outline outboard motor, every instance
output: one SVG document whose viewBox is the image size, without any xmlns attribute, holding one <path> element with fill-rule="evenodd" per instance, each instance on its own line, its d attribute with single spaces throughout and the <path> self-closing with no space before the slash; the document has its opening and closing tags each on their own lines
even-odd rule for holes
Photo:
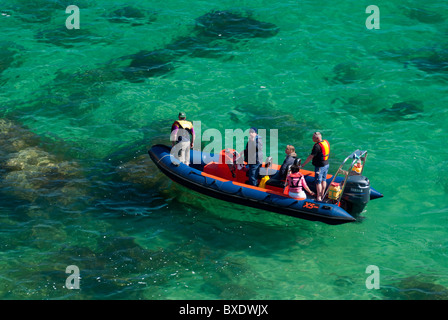
<svg viewBox="0 0 448 320">
<path fill-rule="evenodd" d="M 370 183 L 366 176 L 358 175 L 350 175 L 347 179 L 342 198 L 341 206 L 350 214 L 355 215 L 361 213 L 364 209 L 370 199 Z"/>
</svg>

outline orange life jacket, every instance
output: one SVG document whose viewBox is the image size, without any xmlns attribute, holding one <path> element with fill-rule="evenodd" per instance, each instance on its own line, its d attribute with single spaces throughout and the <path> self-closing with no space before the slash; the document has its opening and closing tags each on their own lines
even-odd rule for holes
<svg viewBox="0 0 448 320">
<path fill-rule="evenodd" d="M 323 158 L 321 159 L 324 161 L 328 160 L 330 152 L 330 145 L 328 141 L 326 140 L 322 140 L 324 141 L 319 142 L 320 148 L 321 146 L 322 154 Z"/>
</svg>

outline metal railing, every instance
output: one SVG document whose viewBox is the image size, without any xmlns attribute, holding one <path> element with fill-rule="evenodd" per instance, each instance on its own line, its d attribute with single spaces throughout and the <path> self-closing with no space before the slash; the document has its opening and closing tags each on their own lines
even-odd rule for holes
<svg viewBox="0 0 448 320">
<path fill-rule="evenodd" d="M 336 172 L 333 176 L 333 178 L 330 183 L 327 187 L 322 199 L 325 199 L 331 186 L 331 185 L 339 174 L 344 175 L 344 181 L 342 182 L 341 191 L 338 198 L 334 199 L 337 203 L 338 207 L 339 206 L 346 184 L 347 180 L 350 175 L 362 175 L 365 165 L 367 157 L 367 151 L 356 150 L 347 157 L 341 164 Z M 353 170 L 354 165 L 360 161 L 362 166 L 361 168 L 361 172 L 357 172 Z M 349 159 L 353 159 L 349 166 L 348 170 L 344 170 L 343 168 L 346 163 Z"/>
</svg>

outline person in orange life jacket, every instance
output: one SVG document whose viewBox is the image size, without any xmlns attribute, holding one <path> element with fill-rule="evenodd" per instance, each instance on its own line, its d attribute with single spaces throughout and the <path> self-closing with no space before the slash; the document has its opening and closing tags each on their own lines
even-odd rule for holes
<svg viewBox="0 0 448 320">
<path fill-rule="evenodd" d="M 305 189 L 309 194 L 314 195 L 314 192 L 311 191 L 307 185 L 306 181 L 304 177 L 300 172 L 300 167 L 296 165 L 292 165 L 294 166 L 291 166 L 291 173 L 287 176 L 286 180 L 287 184 L 289 187 L 289 195 L 290 197 L 295 198 L 299 200 L 303 200 L 306 199 L 306 195 L 303 189 Z"/>
<path fill-rule="evenodd" d="M 317 200 L 321 201 L 327 185 L 326 179 L 327 173 L 328 175 L 329 164 L 328 160 L 330 152 L 330 145 L 327 140 L 323 140 L 320 132 L 315 132 L 312 138 L 315 143 L 310 154 L 305 161 L 302 166 L 303 167 L 312 160 L 312 164 L 314 165 L 315 169 L 315 179 L 317 195 Z"/>
<path fill-rule="evenodd" d="M 258 134 L 257 128 L 252 127 L 249 131 L 249 140 L 244 151 L 244 158 L 248 165 L 248 170 L 247 174 L 248 178 L 247 184 L 255 186 L 258 184 L 258 180 L 257 180 L 262 163 L 263 155 L 263 149 L 262 138 Z"/>
<path fill-rule="evenodd" d="M 191 122 L 186 120 L 186 114 L 183 112 L 179 112 L 178 119 L 172 124 L 171 131 L 170 139 L 172 142 L 172 151 L 175 157 L 187 165 L 191 164 L 190 163 L 190 148 L 193 148 L 194 144 L 195 134 L 193 126 Z M 192 136 L 190 141 L 190 135 Z"/>
</svg>

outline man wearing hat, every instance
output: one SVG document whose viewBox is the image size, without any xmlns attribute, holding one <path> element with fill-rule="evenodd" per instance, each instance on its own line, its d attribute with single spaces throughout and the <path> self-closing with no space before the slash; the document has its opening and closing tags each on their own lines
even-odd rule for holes
<svg viewBox="0 0 448 320">
<path fill-rule="evenodd" d="M 189 166 L 190 163 L 190 148 L 193 148 L 194 144 L 195 135 L 193 125 L 191 122 L 186 120 L 186 116 L 185 112 L 179 112 L 178 116 L 178 120 L 175 121 L 172 126 L 170 139 L 172 142 L 172 152 L 174 152 L 174 156 L 182 162 Z M 190 135 L 192 136 L 190 141 Z"/>
<path fill-rule="evenodd" d="M 262 163 L 263 159 L 263 148 L 262 137 L 258 135 L 258 131 L 256 127 L 252 127 L 249 131 L 249 138 L 248 142 L 244 151 L 244 158 L 248 165 L 248 184 L 255 186 L 258 184 L 258 180 L 257 180 Z"/>
</svg>

